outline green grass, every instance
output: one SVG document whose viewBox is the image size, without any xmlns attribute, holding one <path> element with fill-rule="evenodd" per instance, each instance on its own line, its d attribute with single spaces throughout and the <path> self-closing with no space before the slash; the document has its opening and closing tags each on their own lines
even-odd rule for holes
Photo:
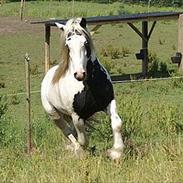
<svg viewBox="0 0 183 183">
<path fill-rule="evenodd" d="M 165 96 L 161 99 L 158 97 L 164 95 L 162 90 L 158 90 L 158 86 L 162 86 L 162 83 L 156 83 L 154 88 L 149 84 L 149 92 L 145 92 L 151 96 L 147 101 L 147 96 L 143 96 L 142 90 L 138 91 L 139 85 L 119 86 L 115 87 L 117 97 L 119 113 L 124 119 L 123 134 L 125 141 L 126 148 L 124 154 L 119 163 L 112 162 L 105 157 L 105 150 L 111 145 L 110 126 L 107 118 L 103 115 L 98 118 L 99 124 L 95 124 L 96 131 L 90 132 L 90 147 L 96 145 L 95 155 L 89 155 L 84 159 L 80 160 L 75 158 L 72 154 L 64 150 L 64 140 L 59 130 L 46 119 L 45 114 L 40 118 L 34 115 L 33 122 L 33 140 L 35 149 L 34 153 L 30 156 L 25 153 L 25 146 L 24 141 L 25 133 L 20 132 L 20 126 L 15 126 L 16 120 L 10 120 L 10 124 L 6 124 L 7 133 L 4 139 L 7 144 L 1 144 L 2 149 L 0 153 L 0 174 L 2 182 L 140 182 L 182 182 L 183 178 L 181 171 L 183 167 L 183 149 L 182 145 L 183 139 L 181 130 L 177 128 L 177 124 L 182 122 L 182 116 L 181 109 L 177 109 L 177 103 L 167 102 L 168 96 Z M 157 89 L 160 94 L 152 95 L 153 90 Z M 147 84 L 142 84 L 141 89 L 147 88 Z M 137 95 L 132 93 L 136 91 Z M 172 90 L 170 86 L 168 90 Z"/>
<path fill-rule="evenodd" d="M 143 5 L 133 5 L 121 3 L 119 2 L 107 4 L 87 2 L 75 2 L 73 5 L 72 2 L 64 1 L 57 2 L 57 1 L 44 2 L 42 1 L 34 1 L 30 2 L 26 2 L 25 11 L 25 17 L 38 18 L 68 18 L 74 16 L 93 16 L 112 15 L 116 15 L 120 13 L 135 13 L 157 11 L 181 11 L 181 8 L 169 7 L 162 8 L 157 7 L 153 7 L 153 6 L 149 8 L 147 6 Z M 0 16 L 19 16 L 20 7 L 20 3 L 5 3 L 2 8 L 1 6 Z"/>
<path fill-rule="evenodd" d="M 36 152 L 32 157 L 26 156 L 20 152 L 12 153 L 8 150 L 4 150 L 0 152 L 6 155 L 3 157 L 4 165 L 6 161 L 6 165 L 4 168 L 4 175 L 1 174 L 1 181 L 10 182 L 31 182 L 74 182 L 113 182 L 111 183 L 120 182 L 182 182 L 183 178 L 181 173 L 181 169 L 183 168 L 180 158 L 175 158 L 175 161 L 168 160 L 170 155 L 165 155 L 164 149 L 159 149 L 157 146 L 157 149 L 150 149 L 151 155 L 148 157 L 141 159 L 123 159 L 120 163 L 116 164 L 107 160 L 101 156 L 97 157 L 88 157 L 82 160 L 76 160 L 72 155 L 68 154 L 64 157 L 59 153 L 63 150 L 56 148 L 58 149 L 53 152 L 41 154 Z M 11 160 L 17 157 L 14 161 Z M 179 146 L 177 149 L 180 150 Z"/>
<path fill-rule="evenodd" d="M 103 114 L 96 114 L 97 123 L 92 123 L 97 130 L 88 129 L 88 133 L 90 137 L 89 153 L 94 146 L 96 146 L 95 154 L 89 154 L 85 159 L 79 160 L 64 149 L 65 141 L 60 131 L 50 122 L 45 114 L 41 105 L 39 93 L 32 95 L 33 142 L 35 149 L 34 153 L 30 156 L 25 153 L 26 145 L 26 105 L 25 96 L 8 97 L 8 109 L 5 115 L 0 116 L 0 182 L 73 182 L 126 182 L 144 182 L 174 182 L 178 183 L 183 181 L 182 169 L 183 169 L 183 121 L 183 83 L 182 79 L 173 79 L 169 81 L 153 81 L 137 83 L 121 84 L 114 85 L 119 114 L 122 118 L 124 122 L 122 132 L 125 142 L 126 147 L 122 158 L 119 163 L 112 162 L 106 158 L 105 153 L 106 149 L 110 147 L 112 143 L 111 129 L 108 117 Z M 27 51 L 31 57 L 31 66 L 32 70 L 31 81 L 31 90 L 39 90 L 41 81 L 44 75 L 44 65 L 43 60 L 44 56 L 43 33 L 41 27 L 39 31 L 28 31 L 12 33 L 0 34 L 0 82 L 5 83 L 5 88 L 0 88 L 0 94 L 16 93 L 25 91 L 24 55 Z M 97 33 L 93 37 L 97 53 L 102 63 L 108 67 L 110 73 L 114 75 L 136 73 L 141 71 L 141 61 L 137 61 L 134 54 L 138 52 L 141 46 L 141 39 L 125 24 L 119 25 L 110 25 L 102 26 Z M 157 25 L 150 41 L 150 49 L 151 53 L 156 53 L 158 62 L 165 62 L 169 70 L 173 69 L 176 76 L 177 67 L 170 62 L 170 57 L 175 54 L 177 46 L 177 21 L 160 21 Z M 72 16 L 72 2 L 28 2 L 26 6 L 25 18 L 32 19 L 38 18 L 45 19 L 52 17 L 60 18 Z M 147 6 L 129 5 L 121 3 L 105 4 L 75 2 L 75 15 L 82 16 L 92 16 L 114 14 L 118 14 L 119 10 L 129 13 L 146 12 Z M 59 32 L 53 28 L 51 40 L 51 61 L 59 63 Z M 8 3 L 0 8 L 0 16 L 18 16 L 19 3 Z M 162 8 L 152 7 L 149 11 L 154 11 L 175 10 L 172 8 Z M 102 54 L 106 48 L 109 55 Z M 128 50 L 128 54 L 124 55 L 125 50 Z M 135 24 L 140 28 L 140 23 Z"/>
</svg>

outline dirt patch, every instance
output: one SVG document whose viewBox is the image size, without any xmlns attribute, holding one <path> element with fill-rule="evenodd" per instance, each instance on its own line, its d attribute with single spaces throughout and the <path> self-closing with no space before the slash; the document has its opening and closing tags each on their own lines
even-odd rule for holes
<svg viewBox="0 0 183 183">
<path fill-rule="evenodd" d="M 19 20 L 19 17 L 0 17 L 0 35 L 9 34 L 19 33 L 26 32 L 32 32 L 34 33 L 39 32 L 43 32 L 43 25 L 34 25 L 30 24 L 31 20 L 25 20 L 23 21 Z"/>
</svg>

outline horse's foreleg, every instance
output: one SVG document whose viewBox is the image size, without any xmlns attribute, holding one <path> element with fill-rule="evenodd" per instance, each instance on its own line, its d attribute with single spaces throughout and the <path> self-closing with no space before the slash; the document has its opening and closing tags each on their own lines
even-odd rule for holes
<svg viewBox="0 0 183 183">
<path fill-rule="evenodd" d="M 116 105 L 116 101 L 114 100 L 112 100 L 110 104 L 109 104 L 107 108 L 107 112 L 110 116 L 111 120 L 111 125 L 113 133 L 113 141 L 114 139 L 113 148 L 109 150 L 108 149 L 108 154 L 111 158 L 112 159 L 116 159 L 120 158 L 123 151 L 124 146 L 121 133 L 122 120 L 120 118 L 117 112 Z"/>
<path fill-rule="evenodd" d="M 76 132 L 74 128 L 70 127 L 70 125 L 66 122 L 62 116 L 59 117 L 61 118 L 55 119 L 54 120 L 54 121 L 57 127 L 59 127 L 62 131 L 65 137 L 69 139 L 70 139 L 69 136 L 72 135 L 74 139 L 75 137 L 76 139 Z M 68 140 L 68 145 L 66 147 L 67 151 L 68 150 L 74 151 L 75 147 L 74 149 L 75 144 L 71 141 L 70 143 Z"/>
<path fill-rule="evenodd" d="M 54 119 L 54 121 L 57 127 L 59 127 L 63 132 L 66 137 L 68 137 L 68 135 L 72 133 L 72 131 L 67 123 L 67 121 L 66 123 L 62 117 L 58 118 L 60 119 Z"/>
<path fill-rule="evenodd" d="M 75 146 L 76 154 L 80 156 L 80 154 L 84 153 L 82 151 L 82 147 L 84 147 L 85 148 L 88 144 L 88 140 L 87 142 L 85 130 L 84 120 L 80 118 L 79 117 L 77 114 L 73 113 L 72 116 L 73 123 L 75 127 L 77 134 L 78 138 L 77 139 L 80 146 L 77 145 Z"/>
<path fill-rule="evenodd" d="M 86 146 L 88 142 L 86 138 L 85 128 L 84 121 L 83 119 L 79 118 L 79 117 L 78 115 L 74 113 L 73 115 L 72 113 L 72 117 L 73 123 L 75 127 L 77 133 L 78 139 L 79 144 L 84 147 Z"/>
</svg>

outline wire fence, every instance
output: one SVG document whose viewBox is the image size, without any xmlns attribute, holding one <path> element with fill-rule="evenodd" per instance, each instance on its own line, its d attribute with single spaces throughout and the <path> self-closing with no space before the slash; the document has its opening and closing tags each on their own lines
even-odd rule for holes
<svg viewBox="0 0 183 183">
<path fill-rule="evenodd" d="M 151 81 L 163 81 L 177 79 L 183 79 L 183 76 L 176 76 L 174 77 L 170 77 L 160 78 L 156 78 L 142 79 L 130 80 L 126 80 L 112 81 L 112 84 L 124 84 L 135 83 L 139 83 Z M 0 95 L 5 95 L 3 96 L 10 97 L 17 96 L 26 95 L 26 92 L 21 92 L 17 93 L 10 93 L 8 94 L 4 93 L 0 93 Z M 32 94 L 35 94 L 40 93 L 40 90 L 36 90 L 34 91 L 29 92 Z"/>
</svg>

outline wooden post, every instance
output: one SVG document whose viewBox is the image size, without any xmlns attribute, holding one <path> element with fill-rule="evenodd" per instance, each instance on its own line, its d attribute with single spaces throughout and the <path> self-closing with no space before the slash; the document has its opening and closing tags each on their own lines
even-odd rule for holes
<svg viewBox="0 0 183 183">
<path fill-rule="evenodd" d="M 0 6 L 2 7 L 4 3 L 4 0 L 0 0 Z"/>
<path fill-rule="evenodd" d="M 142 62 L 142 73 L 144 77 L 147 77 L 148 71 L 148 23 L 147 21 L 143 21 L 142 24 L 142 31 L 143 37 L 146 39 L 142 39 L 142 48 L 144 51 L 144 56 Z"/>
<path fill-rule="evenodd" d="M 20 14 L 20 16 L 21 22 L 23 20 L 24 12 L 24 8 L 25 0 L 21 0 Z"/>
<path fill-rule="evenodd" d="M 26 52 L 25 57 L 25 62 L 26 78 L 26 93 L 27 109 L 27 114 L 28 112 L 27 117 L 27 152 L 30 154 L 32 151 L 32 129 L 31 114 L 31 102 L 30 87 L 30 58 L 28 54 Z"/>
<path fill-rule="evenodd" d="M 51 30 L 50 26 L 45 25 L 45 73 L 49 70 L 50 66 L 50 34 Z"/>
<path fill-rule="evenodd" d="M 180 71 L 182 71 L 183 73 L 183 14 L 181 14 L 180 16 L 179 14 L 178 29 L 178 52 L 182 54 L 182 57 L 180 67 Z"/>
</svg>

